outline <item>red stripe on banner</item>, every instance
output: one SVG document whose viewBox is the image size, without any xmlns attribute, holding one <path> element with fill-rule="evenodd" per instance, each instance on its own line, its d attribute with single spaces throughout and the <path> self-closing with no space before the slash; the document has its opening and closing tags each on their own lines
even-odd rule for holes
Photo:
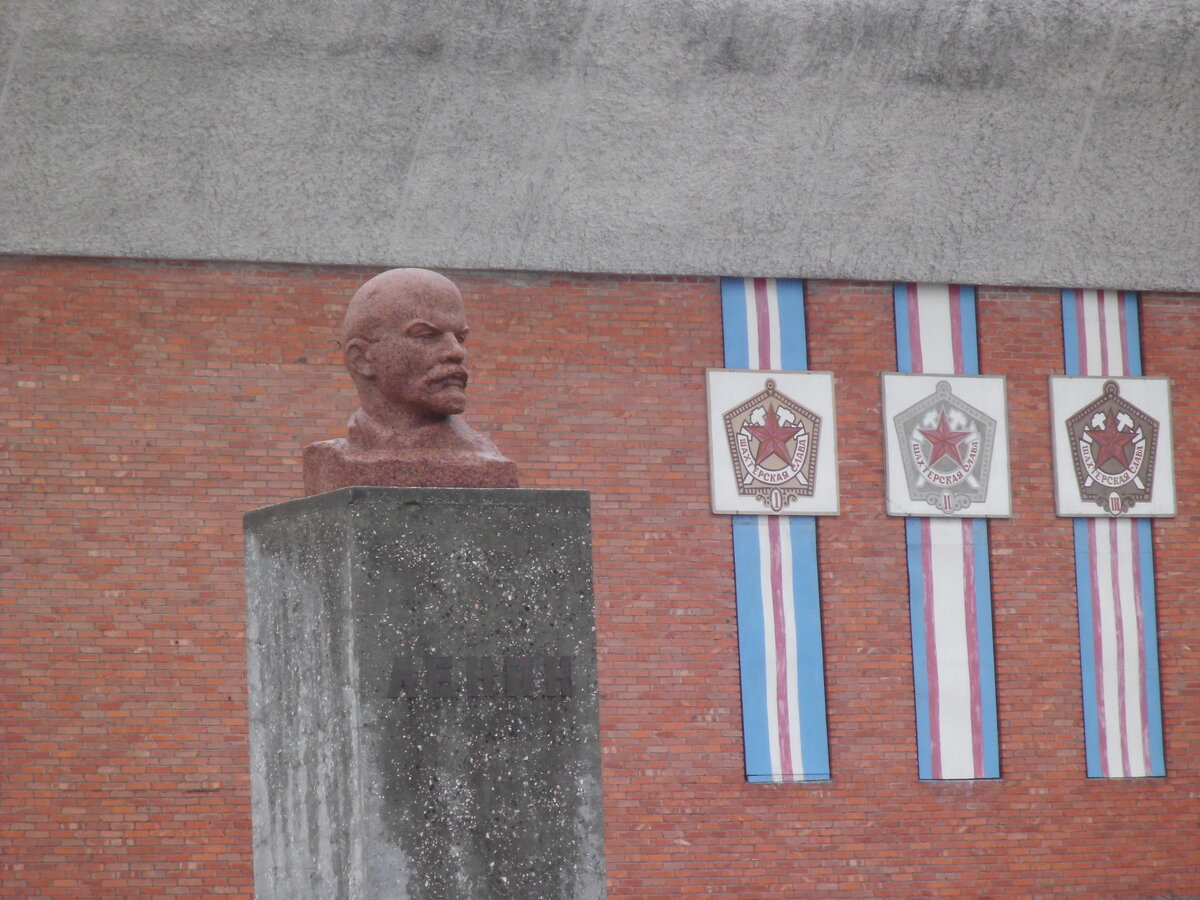
<svg viewBox="0 0 1200 900">
<path fill-rule="evenodd" d="M 942 754 L 940 744 L 940 708 L 934 604 L 932 550 L 932 535 L 930 519 L 925 518 L 921 520 L 922 546 L 922 564 L 924 575 L 924 625 L 926 633 L 926 656 L 925 663 L 927 670 L 930 736 L 931 775 L 935 779 L 942 779 Z"/>
<path fill-rule="evenodd" d="M 911 366 L 912 373 L 920 373 L 924 371 L 920 337 L 920 322 L 917 286 L 911 283 L 905 285 L 907 300 L 909 320 L 909 335 Z"/>
<path fill-rule="evenodd" d="M 962 324 L 960 289 L 959 285 L 950 285 L 949 290 L 951 334 L 954 374 L 962 374 L 964 369 L 963 361 Z"/>
<path fill-rule="evenodd" d="M 1079 375 L 1090 375 L 1088 363 L 1088 348 L 1085 315 L 1084 291 L 1080 289 L 1075 292 L 1077 343 L 1079 349 Z"/>
<path fill-rule="evenodd" d="M 1110 519 L 1108 523 L 1109 531 L 1110 575 L 1112 582 L 1114 625 L 1116 638 L 1117 668 L 1117 692 L 1122 775 L 1131 775 L 1127 722 L 1126 681 L 1126 659 L 1119 556 L 1121 545 L 1119 538 L 1117 519 Z"/>
<path fill-rule="evenodd" d="M 966 605 L 966 619 L 970 707 L 974 772 L 978 776 L 984 772 L 984 755 L 982 715 L 982 699 L 979 666 L 978 619 L 976 604 L 976 592 L 973 539 L 974 535 L 973 520 L 962 519 L 964 582 L 964 598 Z"/>
<path fill-rule="evenodd" d="M 777 723 L 781 773 L 787 776 L 794 775 L 790 742 L 788 653 L 784 607 L 782 552 L 780 536 L 780 516 L 767 516 L 770 554 L 770 573 L 774 634 Z"/>
<path fill-rule="evenodd" d="M 1103 777 L 1110 777 L 1107 749 L 1107 720 L 1104 699 L 1104 671 L 1105 659 L 1103 649 L 1101 607 L 1101 600 L 1099 594 L 1099 573 L 1097 569 L 1097 520 L 1088 522 L 1089 560 L 1093 614 L 1093 632 L 1092 636 L 1095 665 L 1095 690 L 1097 701 L 1097 729 L 1100 751 L 1101 772 Z"/>
<path fill-rule="evenodd" d="M 1132 522 L 1130 528 L 1133 557 L 1133 580 L 1135 593 L 1136 625 L 1139 655 L 1144 655 L 1146 646 L 1141 589 L 1141 575 L 1140 558 L 1141 554 L 1140 533 L 1136 522 Z M 1140 726 L 1143 756 L 1147 772 L 1151 767 L 1150 738 L 1149 733 L 1150 726 L 1148 709 L 1146 675 L 1146 664 L 1144 659 L 1140 659 L 1138 668 L 1139 678 L 1139 696 L 1141 700 L 1141 709 Z"/>
<path fill-rule="evenodd" d="M 1108 350 L 1106 305 L 1104 291 L 1097 291 L 1097 313 L 1099 332 L 1099 342 L 1101 375 L 1107 375 L 1111 374 Z"/>
<path fill-rule="evenodd" d="M 754 285 L 759 352 L 758 369 L 772 369 L 771 352 L 771 339 L 769 306 L 767 288 L 767 280 L 763 278 L 755 278 Z"/>
</svg>

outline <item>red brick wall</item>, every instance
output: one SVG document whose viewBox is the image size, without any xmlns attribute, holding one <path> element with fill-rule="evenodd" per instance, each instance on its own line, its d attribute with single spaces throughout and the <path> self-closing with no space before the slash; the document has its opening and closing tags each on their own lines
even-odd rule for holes
<svg viewBox="0 0 1200 900">
<path fill-rule="evenodd" d="M 811 366 L 836 372 L 843 513 L 819 523 L 832 782 L 754 787 L 743 781 L 729 521 L 709 514 L 702 370 L 722 363 L 719 287 L 715 279 L 453 273 L 465 291 L 472 320 L 472 420 L 522 466 L 523 486 L 592 490 L 610 896 L 641 899 L 713 894 L 739 898 L 1134 897 L 1200 894 L 1200 704 L 1197 525 L 1200 436 L 1187 426 L 1200 412 L 1200 296 L 1145 295 L 1143 325 L 1146 374 L 1173 376 L 1179 518 L 1155 523 L 1167 779 L 1098 781 L 1085 778 L 1070 524 L 1053 516 L 1046 375 L 1063 370 L 1057 290 L 980 289 L 978 314 L 983 372 L 1008 376 L 1015 516 L 990 524 L 1003 779 L 994 782 L 929 783 L 917 781 L 902 520 L 884 517 L 879 372 L 895 369 L 890 284 L 808 282 Z M 0 448 L 2 621 L 0 632 L 0 895 L 13 898 L 252 895 L 240 528 L 241 512 L 299 495 L 301 445 L 339 433 L 356 400 L 332 342 L 345 300 L 372 271 L 366 269 L 0 258 L 2 444 Z"/>
</svg>

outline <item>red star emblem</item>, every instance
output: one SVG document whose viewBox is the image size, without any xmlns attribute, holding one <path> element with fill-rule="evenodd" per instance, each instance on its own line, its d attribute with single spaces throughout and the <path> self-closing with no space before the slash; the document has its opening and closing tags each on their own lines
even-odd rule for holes
<svg viewBox="0 0 1200 900">
<path fill-rule="evenodd" d="M 1119 430 L 1114 416 L 1109 416 L 1103 430 L 1091 429 L 1085 429 L 1084 433 L 1096 444 L 1095 461 L 1098 468 L 1109 460 L 1117 460 L 1123 469 L 1128 468 L 1129 461 L 1126 449 L 1135 435 L 1131 432 Z"/>
<path fill-rule="evenodd" d="M 787 464 L 792 461 L 786 445 L 803 429 L 782 425 L 779 421 L 777 407 L 771 406 L 767 411 L 765 422 L 762 426 L 744 425 L 745 430 L 760 442 L 755 455 L 755 462 L 759 464 L 773 455 L 777 456 Z"/>
<path fill-rule="evenodd" d="M 920 433 L 931 443 L 932 447 L 929 462 L 931 466 L 944 456 L 948 456 L 956 462 L 960 468 L 964 465 L 959 452 L 959 447 L 964 438 L 968 437 L 970 433 L 950 430 L 945 410 L 940 413 L 939 423 L 935 429 L 919 429 Z"/>
</svg>

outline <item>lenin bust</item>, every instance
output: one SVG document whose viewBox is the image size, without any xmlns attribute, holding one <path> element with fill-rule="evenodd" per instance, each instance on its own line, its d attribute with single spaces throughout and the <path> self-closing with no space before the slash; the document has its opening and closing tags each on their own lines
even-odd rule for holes
<svg viewBox="0 0 1200 900">
<path fill-rule="evenodd" d="M 466 406 L 468 328 L 461 293 L 452 281 L 430 270 L 390 269 L 362 284 L 348 306 L 342 329 L 343 359 L 357 390 L 362 405 L 349 419 L 347 438 L 311 443 L 304 450 L 304 483 L 307 496 L 348 486 L 517 487 L 516 465 L 502 455 L 493 443 L 459 418 Z"/>
</svg>

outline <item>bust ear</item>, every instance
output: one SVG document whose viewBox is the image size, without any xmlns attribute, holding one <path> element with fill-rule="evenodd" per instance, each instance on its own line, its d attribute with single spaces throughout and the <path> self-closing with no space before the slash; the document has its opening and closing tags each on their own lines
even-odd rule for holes
<svg viewBox="0 0 1200 900">
<path fill-rule="evenodd" d="M 346 367 L 353 374 L 369 378 L 374 374 L 372 362 L 367 351 L 369 344 L 364 338 L 353 338 L 346 343 L 344 350 L 344 359 Z"/>
</svg>

